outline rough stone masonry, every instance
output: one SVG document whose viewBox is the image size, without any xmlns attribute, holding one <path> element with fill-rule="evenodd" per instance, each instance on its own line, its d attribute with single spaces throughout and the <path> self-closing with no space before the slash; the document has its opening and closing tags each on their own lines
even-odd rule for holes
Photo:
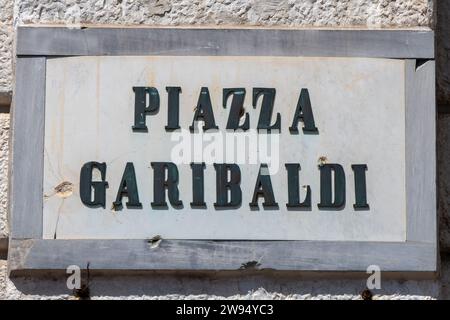
<svg viewBox="0 0 450 320">
<path fill-rule="evenodd" d="M 43 0 L 0 0 L 0 239 L 0 259 L 4 259 L 6 253 L 4 245 L 8 233 L 6 215 L 9 117 L 8 108 L 4 106 L 13 87 L 13 73 L 14 31 L 18 25 L 35 24 L 58 24 L 76 28 L 82 25 L 142 25 L 159 26 L 163 25 L 192 26 L 234 26 L 239 27 L 256 26 L 288 28 L 295 27 L 360 28 L 432 28 L 436 30 L 437 101 L 441 112 L 438 121 L 438 160 L 441 268 L 439 277 L 434 280 L 401 281 L 384 279 L 381 290 L 374 291 L 374 299 L 412 299 L 449 298 L 450 260 L 447 254 L 450 247 L 450 165 L 446 161 L 450 156 L 450 116 L 446 114 L 450 104 L 450 80 L 448 62 L 450 44 L 449 28 L 445 22 L 450 13 L 450 3 L 446 1 L 419 0 L 200 0 Z M 360 293 L 365 287 L 365 279 L 339 279 L 321 280 L 289 276 L 251 273 L 238 276 L 213 275 L 207 278 L 185 275 L 155 275 L 140 277 L 93 278 L 90 282 L 91 297 L 96 299 L 117 298 L 134 299 L 187 298 L 212 299 L 220 297 L 244 299 L 281 299 L 360 299 Z M 74 299 L 73 294 L 66 288 L 65 279 L 44 278 L 40 279 L 17 278 L 8 279 L 6 269 L 6 260 L 0 260 L 0 299 Z"/>
</svg>

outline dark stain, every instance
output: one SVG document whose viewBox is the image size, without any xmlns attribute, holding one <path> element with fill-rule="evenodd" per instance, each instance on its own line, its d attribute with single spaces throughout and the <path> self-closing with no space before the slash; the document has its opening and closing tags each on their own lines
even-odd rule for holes
<svg viewBox="0 0 450 320">
<path fill-rule="evenodd" d="M 373 299 L 373 295 L 371 291 L 370 290 L 366 288 L 366 289 L 361 292 L 361 298 L 364 300 L 371 300 Z"/>
<path fill-rule="evenodd" d="M 243 263 L 239 269 L 242 270 L 258 270 L 261 264 L 256 261 L 248 261 L 250 262 Z"/>
<path fill-rule="evenodd" d="M 88 262 L 86 267 L 87 275 L 86 282 L 81 284 L 80 288 L 78 289 L 74 289 L 73 293 L 75 297 L 79 299 L 80 300 L 90 300 L 90 273 L 89 269 L 90 263 Z"/>
</svg>

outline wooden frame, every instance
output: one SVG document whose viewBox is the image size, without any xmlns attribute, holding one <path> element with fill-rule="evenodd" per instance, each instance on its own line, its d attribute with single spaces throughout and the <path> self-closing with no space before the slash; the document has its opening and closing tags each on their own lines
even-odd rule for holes
<svg viewBox="0 0 450 320">
<path fill-rule="evenodd" d="M 10 183 L 10 226 L 9 271 L 14 272 L 25 272 L 37 270 L 65 270 L 70 264 L 85 267 L 89 264 L 92 270 L 113 271 L 144 270 L 237 270 L 250 266 L 262 269 L 313 271 L 354 271 L 365 272 L 369 265 L 378 265 L 382 271 L 434 273 L 437 269 L 436 184 L 434 55 L 434 36 L 432 31 L 312 30 L 140 28 L 91 28 L 75 30 L 55 27 L 19 27 L 17 42 L 16 83 L 12 112 Z M 46 60 L 54 56 L 95 55 L 168 55 L 261 55 L 284 56 L 330 56 L 396 58 L 406 59 L 406 169 L 407 231 L 406 242 L 263 241 L 220 241 L 164 240 L 157 243 L 147 240 L 42 240 L 44 125 Z"/>
</svg>

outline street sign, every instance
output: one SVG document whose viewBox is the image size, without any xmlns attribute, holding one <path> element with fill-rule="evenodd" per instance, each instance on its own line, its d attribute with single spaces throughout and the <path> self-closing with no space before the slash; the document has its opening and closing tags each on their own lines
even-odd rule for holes
<svg viewBox="0 0 450 320">
<path fill-rule="evenodd" d="M 407 32 L 335 31 L 144 29 L 111 29 L 67 30 L 56 28 L 24 28 L 19 31 L 16 94 L 14 116 L 12 178 L 12 250 L 19 253 L 10 270 L 63 269 L 65 264 L 90 264 L 90 268 L 105 270 L 147 270 L 172 269 L 233 270 L 252 261 L 260 268 L 317 271 L 363 271 L 371 264 L 387 271 L 434 271 L 436 266 L 435 122 L 434 115 L 434 61 L 421 49 L 414 55 L 414 44 L 433 45 L 422 33 Z M 369 45 L 375 37 L 378 43 L 373 50 Z M 129 262 L 119 257 L 129 251 Z M 40 35 L 50 40 L 37 43 Z M 402 42 L 406 36 L 418 40 Z M 293 39 L 305 41 L 303 47 Z M 340 44 L 333 52 L 332 43 Z"/>
</svg>

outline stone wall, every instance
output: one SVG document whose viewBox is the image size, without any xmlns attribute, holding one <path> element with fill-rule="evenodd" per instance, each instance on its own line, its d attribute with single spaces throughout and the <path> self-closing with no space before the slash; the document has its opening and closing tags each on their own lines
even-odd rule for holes
<svg viewBox="0 0 450 320">
<path fill-rule="evenodd" d="M 0 185 L 0 238 L 6 238 L 8 234 L 8 230 L 6 218 L 7 214 L 7 183 L 8 163 L 9 131 L 9 113 L 0 113 L 0 178 L 1 176 Z M 2 246 L 0 245 L 0 251 Z"/>
<path fill-rule="evenodd" d="M 9 116 L 8 111 L 4 104 L 8 99 L 11 90 L 13 81 L 12 78 L 12 60 L 13 52 L 12 48 L 13 30 L 13 7 L 14 1 L 9 0 L 0 0 L 0 252 L 4 251 L 6 243 L 5 239 L 8 233 L 6 217 L 7 213 L 7 181 L 8 159 L 8 150 Z M 0 257 L 3 255 L 0 253 Z"/>
<path fill-rule="evenodd" d="M 13 28 L 13 1 L 9 0 L 0 0 L 0 92 L 10 91 L 12 86 L 12 50 Z"/>
<path fill-rule="evenodd" d="M 438 1 L 434 6 L 432 0 L 231 0 L 50 0 L 0 0 L 0 93 L 12 90 L 12 42 L 15 26 L 27 24 L 63 24 L 78 28 L 82 24 L 148 25 L 259 26 L 284 27 L 335 27 L 382 28 L 434 28 L 436 23 L 437 47 L 437 98 L 443 112 L 438 118 L 438 134 L 439 210 L 441 221 L 441 247 L 443 251 L 441 262 L 441 276 L 435 280 L 407 281 L 383 279 L 381 290 L 374 291 L 375 298 L 384 299 L 449 298 L 450 260 L 445 252 L 450 248 L 450 220 L 448 210 L 450 206 L 450 162 L 450 149 L 447 142 L 450 137 L 450 115 L 445 114 L 446 105 L 450 105 L 448 50 L 450 46 L 449 26 L 446 19 L 450 14 L 450 1 Z M 244 274 L 237 276 L 224 276 L 215 273 L 207 276 L 165 275 L 114 277 L 93 277 L 90 282 L 91 297 L 100 299 L 107 298 L 147 299 L 168 298 L 214 298 L 221 297 L 250 299 L 267 298 L 322 299 L 358 299 L 365 286 L 365 279 L 318 279 L 301 276 L 284 276 L 269 274 Z M 0 260 L 0 299 L 74 299 L 71 292 L 67 290 L 64 279 L 45 278 L 39 279 L 19 278 L 9 279 L 6 274 L 6 260 Z M 7 181 L 8 113 L 0 113 L 0 238 L 7 236 L 5 204 Z"/>
<path fill-rule="evenodd" d="M 429 0 L 313 0 L 174 0 L 72 0 L 61 1 L 45 0 L 40 1 L 28 0 L 16 0 L 16 23 L 61 23 L 76 22 L 97 24 L 166 25 L 267 25 L 280 27 L 284 26 L 349 27 L 359 26 L 368 27 L 415 27 L 420 26 L 429 27 L 432 23 L 433 1 Z"/>
</svg>

